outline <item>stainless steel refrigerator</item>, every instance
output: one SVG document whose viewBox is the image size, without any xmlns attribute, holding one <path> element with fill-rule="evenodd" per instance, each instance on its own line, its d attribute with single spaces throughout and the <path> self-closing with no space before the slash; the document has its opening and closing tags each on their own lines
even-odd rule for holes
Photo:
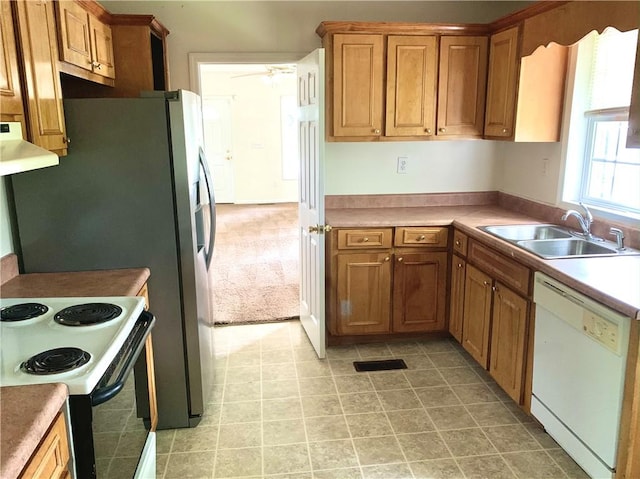
<svg viewBox="0 0 640 479">
<path fill-rule="evenodd" d="M 61 159 L 59 166 L 17 174 L 11 177 L 20 253 L 25 273 L 149 267 L 152 272 L 148 282 L 151 309 L 158 320 L 153 333 L 159 428 L 194 427 L 201 420 L 213 382 L 213 323 L 208 275 L 211 264 L 215 234 L 215 207 L 212 182 L 204 155 L 200 97 L 183 90 L 174 92 L 149 92 L 146 97 L 122 99 L 72 99 L 63 101 L 69 142 L 69 154 Z"/>
</svg>

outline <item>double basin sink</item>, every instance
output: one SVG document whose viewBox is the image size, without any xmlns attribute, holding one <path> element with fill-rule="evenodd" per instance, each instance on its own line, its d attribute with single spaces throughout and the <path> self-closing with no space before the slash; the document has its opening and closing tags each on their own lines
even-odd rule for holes
<svg viewBox="0 0 640 479">
<path fill-rule="evenodd" d="M 537 224 L 533 225 L 503 225 L 478 227 L 482 230 L 545 259 L 550 259 L 601 256 L 611 256 L 640 254 L 640 251 L 629 248 L 618 250 L 615 243 L 597 239 L 590 240 L 583 238 L 561 226 L 545 224 Z"/>
</svg>

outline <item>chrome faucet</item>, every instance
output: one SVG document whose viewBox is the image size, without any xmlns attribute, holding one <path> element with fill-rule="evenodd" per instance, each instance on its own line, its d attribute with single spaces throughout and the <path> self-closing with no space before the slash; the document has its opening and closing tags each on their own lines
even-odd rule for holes
<svg viewBox="0 0 640 479">
<path fill-rule="evenodd" d="M 582 235 L 587 239 L 593 239 L 590 229 L 593 222 L 593 217 L 588 207 L 581 202 L 578 204 L 583 208 L 585 212 L 584 216 L 576 210 L 571 209 L 565 212 L 562 217 L 562 221 L 566 221 L 570 216 L 574 216 L 578 221 L 582 230 Z"/>
<path fill-rule="evenodd" d="M 624 245 L 624 239 L 625 237 L 623 232 L 620 228 L 611 227 L 609 232 L 610 234 L 615 236 L 616 240 L 616 249 L 620 251 L 624 251 L 626 249 Z"/>
</svg>

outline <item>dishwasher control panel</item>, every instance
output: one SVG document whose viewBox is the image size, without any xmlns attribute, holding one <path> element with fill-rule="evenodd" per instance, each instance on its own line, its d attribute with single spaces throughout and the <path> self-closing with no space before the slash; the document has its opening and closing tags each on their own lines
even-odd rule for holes
<svg viewBox="0 0 640 479">
<path fill-rule="evenodd" d="M 609 349 L 614 353 L 619 354 L 619 325 L 604 318 L 591 311 L 585 309 L 583 312 L 583 329 L 586 334 Z"/>
</svg>

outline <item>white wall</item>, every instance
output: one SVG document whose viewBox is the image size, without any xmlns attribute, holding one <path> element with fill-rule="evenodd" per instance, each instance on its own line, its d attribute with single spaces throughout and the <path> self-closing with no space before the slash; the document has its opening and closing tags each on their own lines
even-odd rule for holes
<svg viewBox="0 0 640 479">
<path fill-rule="evenodd" d="M 325 148 L 326 158 L 326 176 L 325 193 L 333 195 L 342 194 L 378 194 L 477 191 L 496 190 L 498 185 L 496 174 L 496 142 L 480 140 L 457 141 L 403 142 L 369 143 L 327 143 Z M 408 157 L 407 174 L 397 174 L 397 160 L 399 156 Z"/>
<path fill-rule="evenodd" d="M 553 205 L 557 204 L 562 162 L 561 157 L 562 146 L 560 142 L 552 143 L 524 143 L 496 142 L 496 183 L 500 191 Z"/>
</svg>

